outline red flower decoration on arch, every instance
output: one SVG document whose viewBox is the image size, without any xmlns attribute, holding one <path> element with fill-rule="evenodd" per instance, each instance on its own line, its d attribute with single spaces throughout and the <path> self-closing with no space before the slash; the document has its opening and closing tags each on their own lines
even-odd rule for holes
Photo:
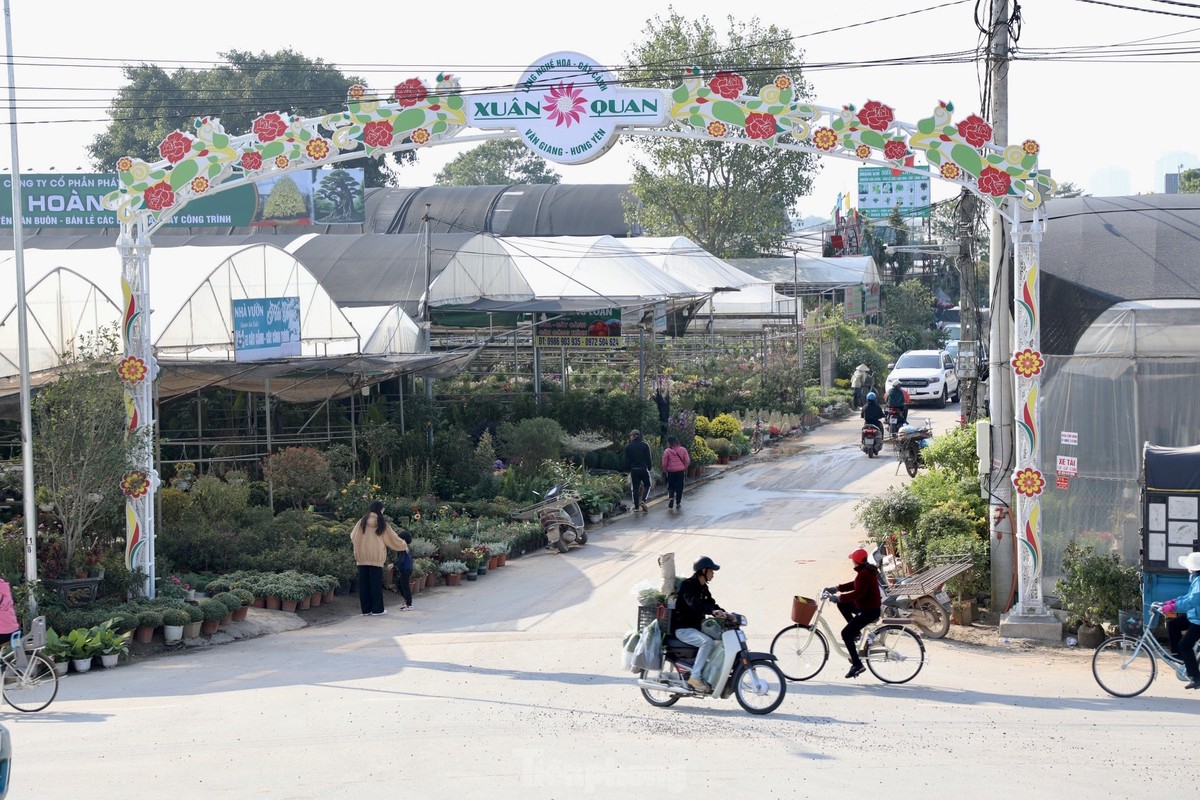
<svg viewBox="0 0 1200 800">
<path fill-rule="evenodd" d="M 401 107 L 411 107 L 425 100 L 427 96 L 427 89 L 419 78 L 410 78 L 397 85 L 394 90 L 394 96 L 396 100 Z"/>
<path fill-rule="evenodd" d="M 120 487 L 123 493 L 128 497 L 136 499 L 146 495 L 149 491 L 150 485 L 149 476 L 144 472 L 134 469 L 121 478 Z"/>
<path fill-rule="evenodd" d="M 1011 360 L 1014 371 L 1020 376 L 1025 378 L 1029 378 L 1039 374 L 1044 366 L 1045 362 L 1040 352 L 1028 348 L 1015 354 Z"/>
<path fill-rule="evenodd" d="M 894 113 L 893 109 L 877 101 L 868 101 L 858 113 L 857 117 L 860 123 L 873 130 L 880 131 L 885 130 L 894 121 Z"/>
<path fill-rule="evenodd" d="M 737 99 L 745 88 L 745 80 L 738 74 L 727 71 L 720 71 L 709 81 L 708 86 L 712 92 L 726 99 Z"/>
<path fill-rule="evenodd" d="M 148 188 L 144 194 L 144 200 L 147 208 L 153 211 L 160 211 L 173 205 L 175 201 L 175 195 L 169 184 L 164 180 Z"/>
<path fill-rule="evenodd" d="M 362 138 L 365 145 L 376 147 L 385 147 L 391 145 L 393 138 L 394 132 L 390 121 L 376 121 L 365 124 L 363 130 Z"/>
<path fill-rule="evenodd" d="M 769 139 L 775 136 L 777 132 L 777 124 L 776 119 L 773 115 L 765 113 L 749 113 L 746 118 L 745 130 L 750 139 Z"/>
<path fill-rule="evenodd" d="M 288 124 L 279 113 L 272 112 L 255 119 L 252 124 L 252 129 L 260 141 L 266 143 L 283 136 L 286 132 Z"/>
<path fill-rule="evenodd" d="M 887 159 L 894 160 L 902 160 L 907 156 L 908 152 L 907 143 L 903 140 L 891 140 L 886 143 L 884 149 L 884 154 Z"/>
<path fill-rule="evenodd" d="M 263 162 L 261 154 L 256 152 L 245 152 L 241 158 L 241 165 L 243 169 L 252 171 L 261 169 Z"/>
<path fill-rule="evenodd" d="M 979 190 L 994 197 L 999 197 L 1007 195 L 1011 184 L 1011 178 L 1008 174 L 990 166 L 983 169 L 977 182 Z"/>
<path fill-rule="evenodd" d="M 191 150 L 193 142 L 192 138 L 177 130 L 168 135 L 159 146 L 160 155 L 174 165 L 183 160 Z"/>
<path fill-rule="evenodd" d="M 993 129 L 989 124 L 977 115 L 971 115 L 958 124 L 957 129 L 959 134 L 972 146 L 978 148 L 989 142 L 992 137 Z"/>
<path fill-rule="evenodd" d="M 1041 472 L 1032 468 L 1024 468 L 1013 475 L 1013 485 L 1019 493 L 1027 497 L 1032 498 L 1041 494 L 1045 485 L 1045 479 Z"/>
</svg>

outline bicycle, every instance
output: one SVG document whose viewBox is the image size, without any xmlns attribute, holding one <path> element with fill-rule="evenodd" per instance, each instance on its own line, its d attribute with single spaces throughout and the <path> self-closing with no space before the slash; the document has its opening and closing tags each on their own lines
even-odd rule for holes
<svg viewBox="0 0 1200 800">
<path fill-rule="evenodd" d="M 872 674 L 885 683 L 902 684 L 912 680 L 923 668 L 925 661 L 925 649 L 921 636 L 909 628 L 911 619 L 882 618 L 863 630 L 862 646 L 859 652 Z M 773 639 L 770 650 L 785 677 L 793 681 L 804 681 L 814 677 L 821 671 L 830 656 L 829 640 L 833 641 L 837 653 L 850 661 L 850 657 L 839 635 L 835 635 L 822 613 L 828 601 L 833 595 L 823 591 L 814 614 L 808 623 L 798 622 L 779 631 Z"/>
<path fill-rule="evenodd" d="M 1138 696 L 1148 688 L 1157 676 L 1157 665 L 1156 656 L 1174 669 L 1178 679 L 1185 682 L 1190 680 L 1181 658 L 1170 653 L 1153 634 L 1158 618 L 1162 616 L 1161 603 L 1151 603 L 1150 625 L 1141 626 L 1139 620 L 1133 620 L 1133 624 L 1123 624 L 1121 633 L 1102 642 L 1095 650 L 1092 661 L 1093 676 L 1102 689 L 1114 696 L 1125 698 Z M 1141 634 L 1135 637 L 1128 632 L 1140 626 Z M 1196 650 L 1200 657 L 1200 643 Z"/>
<path fill-rule="evenodd" d="M 29 635 L 22 641 L 18 634 L 14 634 L 14 646 L 6 647 L 0 655 L 0 664 L 2 668 L 2 689 L 4 701 L 20 712 L 35 712 L 46 708 L 56 697 L 58 685 L 58 676 L 51 661 L 40 652 L 45 646 L 45 617 L 37 617 L 33 621 Z"/>
<path fill-rule="evenodd" d="M 750 438 L 750 444 L 751 452 L 756 454 L 763 449 L 762 419 L 756 417 L 755 425 Z"/>
</svg>

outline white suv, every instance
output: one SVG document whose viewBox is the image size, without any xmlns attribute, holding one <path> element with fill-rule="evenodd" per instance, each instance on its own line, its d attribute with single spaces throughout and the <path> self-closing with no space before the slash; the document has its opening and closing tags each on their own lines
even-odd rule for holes
<svg viewBox="0 0 1200 800">
<path fill-rule="evenodd" d="M 912 350 L 904 353 L 894 365 L 889 365 L 890 371 L 886 380 L 885 392 L 898 382 L 902 389 L 908 391 L 911 403 L 933 402 L 940 408 L 945 408 L 948 399 L 958 402 L 958 380 L 954 360 L 949 353 L 943 350 Z"/>
</svg>

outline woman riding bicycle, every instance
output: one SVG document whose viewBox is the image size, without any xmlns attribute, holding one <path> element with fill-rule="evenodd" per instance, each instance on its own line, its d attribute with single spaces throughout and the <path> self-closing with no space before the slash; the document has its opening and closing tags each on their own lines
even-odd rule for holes
<svg viewBox="0 0 1200 800">
<path fill-rule="evenodd" d="M 878 569 L 869 560 L 867 550 L 859 548 L 848 556 L 855 565 L 856 576 L 853 581 L 824 589 L 826 593 L 833 595 L 845 591 L 850 593 L 837 598 L 837 607 L 848 623 L 840 632 L 851 659 L 851 667 L 845 678 L 855 678 L 867 670 L 860 658 L 856 644 L 861 632 L 866 626 L 879 619 L 881 612 L 881 595 Z"/>
<path fill-rule="evenodd" d="M 1178 561 L 1190 574 L 1189 592 L 1179 597 L 1163 603 L 1162 611 L 1166 614 L 1186 612 L 1168 620 L 1167 627 L 1171 650 L 1183 660 L 1190 682 L 1185 688 L 1190 689 L 1200 689 L 1200 669 L 1198 669 L 1195 647 L 1200 640 L 1200 552 L 1193 552 L 1187 555 L 1179 557 Z"/>
</svg>

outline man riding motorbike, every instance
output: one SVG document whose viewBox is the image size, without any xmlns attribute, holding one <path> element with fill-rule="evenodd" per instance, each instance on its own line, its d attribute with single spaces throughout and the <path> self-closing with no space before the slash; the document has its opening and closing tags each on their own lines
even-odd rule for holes
<svg viewBox="0 0 1200 800">
<path fill-rule="evenodd" d="M 883 421 L 885 415 L 883 410 L 877 401 L 875 392 L 868 392 L 866 396 L 866 402 L 860 414 L 866 423 L 876 425 L 882 434 L 884 430 Z"/>
<path fill-rule="evenodd" d="M 905 392 L 897 381 L 889 390 L 886 396 L 885 403 L 888 408 L 896 410 L 897 417 L 896 430 L 907 423 L 907 405 L 908 399 Z M 889 433 L 896 433 L 895 429 Z"/>
<path fill-rule="evenodd" d="M 704 556 L 694 562 L 694 574 L 682 582 L 678 594 L 675 612 L 675 627 L 674 636 L 685 643 L 699 648 L 687 684 L 700 692 L 710 692 L 712 687 L 701 678 L 702 669 L 716 642 L 700 629 L 707 614 L 724 620 L 726 613 L 715 601 L 707 587 L 720 567 L 710 557 Z"/>
</svg>

